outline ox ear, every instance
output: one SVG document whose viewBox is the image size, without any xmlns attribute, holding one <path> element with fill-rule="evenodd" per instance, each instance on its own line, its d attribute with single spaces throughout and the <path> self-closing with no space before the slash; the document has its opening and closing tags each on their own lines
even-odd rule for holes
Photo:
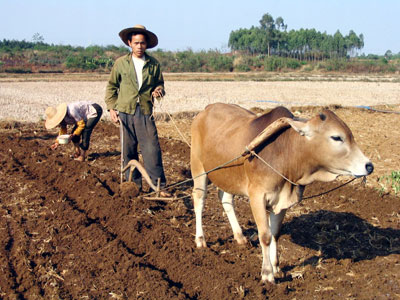
<svg viewBox="0 0 400 300">
<path fill-rule="evenodd" d="M 305 121 L 307 120 L 301 120 L 289 119 L 288 122 L 293 129 L 297 131 L 300 135 L 307 137 L 311 137 L 312 135 L 312 130 L 311 130 L 308 122 Z"/>
</svg>

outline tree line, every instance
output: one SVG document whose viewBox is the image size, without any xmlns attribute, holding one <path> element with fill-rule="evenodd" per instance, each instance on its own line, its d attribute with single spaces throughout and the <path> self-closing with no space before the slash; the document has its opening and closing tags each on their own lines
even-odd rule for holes
<svg viewBox="0 0 400 300">
<path fill-rule="evenodd" d="M 373 72 L 378 73 L 391 73 L 400 72 L 400 53 L 396 54 L 389 50 L 382 56 L 371 54 L 357 55 L 362 48 L 364 42 L 362 34 L 358 35 L 351 30 L 348 36 L 343 36 L 338 32 L 331 36 L 325 33 L 321 33 L 313 29 L 292 30 L 287 33 L 287 26 L 281 16 L 275 20 L 269 14 L 265 14 L 260 21 L 260 26 L 232 31 L 229 38 L 230 53 L 223 53 L 217 50 L 199 51 L 195 52 L 190 49 L 182 51 L 149 50 L 150 54 L 159 60 L 165 72 L 237 72 L 260 71 L 291 71 L 295 70 L 310 71 L 333 71 L 359 73 Z M 33 36 L 32 41 L 0 40 L 0 72 L 19 73 L 50 72 L 54 73 L 69 72 L 109 72 L 117 58 L 127 53 L 129 49 L 125 46 L 102 46 L 92 45 L 87 47 L 63 45 L 46 44 L 42 36 L 37 33 Z"/>
<path fill-rule="evenodd" d="M 39 71 L 42 72 L 71 72 L 88 71 L 109 72 L 117 58 L 129 52 L 129 49 L 125 46 L 101 46 L 75 47 L 68 45 L 59 45 L 47 44 L 42 40 L 34 42 L 25 41 L 7 40 L 0 41 L 0 71 L 7 72 L 27 73 Z M 169 72 L 225 72 L 234 70 L 234 57 L 223 54 L 216 50 L 212 50 L 195 52 L 190 49 L 177 52 L 158 49 L 147 51 L 161 62 L 164 71 Z"/>
<path fill-rule="evenodd" d="M 241 29 L 235 30 L 230 33 L 228 46 L 235 51 L 243 51 L 250 54 L 264 54 L 268 56 L 275 55 L 275 56 L 295 58 L 301 60 L 319 60 L 337 58 L 343 58 L 353 56 L 364 47 L 364 37 L 362 33 L 358 35 L 352 30 L 345 36 L 338 30 L 332 35 L 312 29 L 304 29 L 287 31 L 287 25 L 282 17 L 274 19 L 269 13 L 264 14 L 259 22 L 260 26 L 257 27 L 253 26 L 249 29 Z"/>
</svg>

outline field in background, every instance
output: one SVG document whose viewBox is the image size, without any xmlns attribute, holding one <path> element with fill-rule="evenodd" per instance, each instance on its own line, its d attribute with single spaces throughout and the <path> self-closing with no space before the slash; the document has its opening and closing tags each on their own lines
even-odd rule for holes
<svg viewBox="0 0 400 300">
<path fill-rule="evenodd" d="M 385 82 L 400 83 L 400 74 L 345 74 L 335 73 L 287 72 L 234 72 L 212 73 L 164 73 L 164 79 L 167 81 L 340 81 L 363 82 Z M 25 81 L 99 81 L 108 80 L 109 73 L 44 73 L 22 74 L 18 74 L 0 73 L 0 82 Z"/>
<path fill-rule="evenodd" d="M 201 110 L 210 103 L 221 102 L 238 104 L 249 109 L 255 107 L 266 109 L 281 105 L 289 107 L 302 106 L 314 106 L 337 105 L 345 107 L 370 106 L 378 106 L 384 109 L 396 110 L 400 102 L 400 76 L 368 75 L 327 75 L 308 73 L 253 73 L 165 73 L 165 79 L 166 95 L 160 103 L 156 103 L 156 113 L 175 113 Z M 39 74 L 6 76 L 0 73 L 0 119 L 27 121 L 36 122 L 43 119 L 43 113 L 48 105 L 56 105 L 62 102 L 85 101 L 95 101 L 105 108 L 104 97 L 108 74 L 92 73 L 72 73 L 70 74 Z M 108 120 L 108 114 L 104 113 L 104 118 Z"/>
</svg>

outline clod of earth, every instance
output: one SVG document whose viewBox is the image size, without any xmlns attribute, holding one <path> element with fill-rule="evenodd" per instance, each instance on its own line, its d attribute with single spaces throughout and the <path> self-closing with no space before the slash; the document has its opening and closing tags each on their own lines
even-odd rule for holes
<svg viewBox="0 0 400 300">
<path fill-rule="evenodd" d="M 137 185 L 133 182 L 124 182 L 120 184 L 120 196 L 123 197 L 136 197 L 139 195 L 140 191 Z"/>
</svg>

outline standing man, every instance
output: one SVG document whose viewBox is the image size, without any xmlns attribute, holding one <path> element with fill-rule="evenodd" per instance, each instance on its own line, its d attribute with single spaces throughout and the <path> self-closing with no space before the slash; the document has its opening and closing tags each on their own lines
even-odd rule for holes
<svg viewBox="0 0 400 300">
<path fill-rule="evenodd" d="M 133 27 L 124 29 L 118 34 L 123 42 L 131 48 L 132 52 L 117 59 L 112 69 L 106 89 L 105 101 L 112 121 L 116 123 L 120 121 L 122 126 L 121 147 L 124 168 L 131 159 L 138 160 L 138 146 L 139 144 L 145 167 L 154 185 L 157 185 L 158 178 L 160 178 L 161 187 L 165 186 L 166 180 L 163 168 L 161 152 L 155 121 L 152 115 L 153 109 L 153 98 L 164 97 L 164 81 L 159 62 L 154 58 L 148 55 L 144 50 L 155 47 L 158 43 L 158 37 L 140 24 Z M 133 180 L 141 191 L 142 185 L 142 178 L 140 173 L 136 168 L 133 173 Z M 161 192 L 160 196 L 171 196 L 166 192 Z M 129 168 L 124 175 L 128 180 Z"/>
</svg>

